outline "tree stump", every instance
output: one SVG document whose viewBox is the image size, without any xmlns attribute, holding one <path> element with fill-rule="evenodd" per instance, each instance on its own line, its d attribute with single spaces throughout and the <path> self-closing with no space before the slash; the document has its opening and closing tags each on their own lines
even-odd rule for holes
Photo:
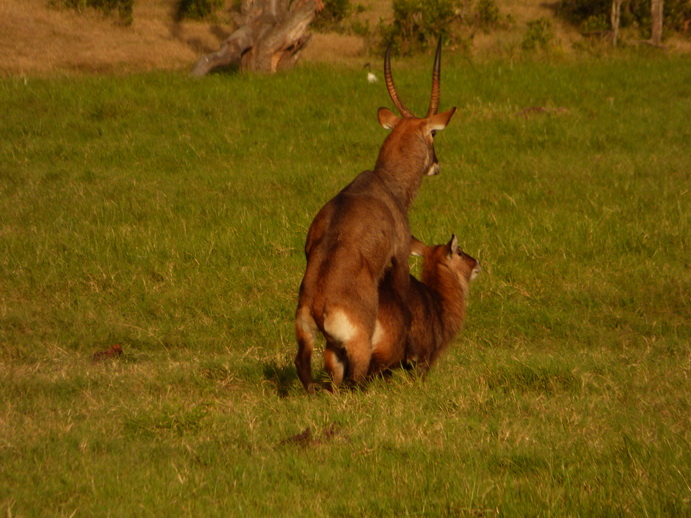
<svg viewBox="0 0 691 518">
<path fill-rule="evenodd" d="M 307 32 L 307 28 L 323 5 L 320 0 L 257 0 L 242 0 L 241 11 L 237 18 L 238 27 L 222 44 L 218 51 L 203 56 L 196 62 L 190 74 L 194 76 L 202 76 L 217 68 L 238 65 L 240 69 L 273 73 L 280 69 L 293 66 L 299 58 L 300 51 L 307 45 L 311 37 Z"/>
</svg>

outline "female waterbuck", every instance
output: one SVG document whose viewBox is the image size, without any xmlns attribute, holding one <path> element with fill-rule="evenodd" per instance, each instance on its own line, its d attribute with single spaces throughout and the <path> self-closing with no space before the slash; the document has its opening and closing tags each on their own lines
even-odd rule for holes
<svg viewBox="0 0 691 518">
<path fill-rule="evenodd" d="M 375 374 L 383 370 L 403 364 L 414 364 L 423 374 L 432 366 L 461 328 L 465 317 L 469 284 L 481 271 L 478 261 L 459 249 L 457 239 L 454 234 L 448 244 L 429 247 L 414 238 L 411 243 L 411 254 L 423 257 L 421 283 L 411 275 L 406 307 L 393 288 L 387 274 L 379 288 L 379 311 L 373 339 L 373 348 L 369 374 Z M 409 345 L 409 340 L 414 342 L 413 350 Z"/>
<path fill-rule="evenodd" d="M 425 175 L 436 175 L 440 168 L 432 145 L 435 132 L 446 127 L 456 108 L 437 114 L 439 104 L 441 39 L 434 60 L 431 100 L 426 117 L 417 118 L 400 101 L 392 79 L 390 63 L 390 47 L 385 54 L 384 74 L 388 92 L 401 117 L 382 107 L 377 113 L 380 124 L 391 131 L 381 147 L 374 170 L 361 173 L 318 212 L 309 229 L 305 247 L 307 266 L 300 288 L 295 322 L 298 350 L 295 362 L 300 380 L 308 392 L 314 391 L 311 369 L 311 357 L 318 330 L 325 338 L 324 366 L 336 387 L 346 378 L 361 382 L 368 373 L 378 309 L 378 286 L 386 270 L 390 268 L 391 286 L 404 301 L 408 293 L 409 277 L 408 257 L 410 249 L 410 232 L 407 214 Z"/>
</svg>

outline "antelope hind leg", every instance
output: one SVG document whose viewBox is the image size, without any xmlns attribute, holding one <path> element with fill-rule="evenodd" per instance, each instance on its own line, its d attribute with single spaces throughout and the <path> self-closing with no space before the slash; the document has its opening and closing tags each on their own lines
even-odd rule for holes
<svg viewBox="0 0 691 518">
<path fill-rule="evenodd" d="M 298 344 L 298 352 L 295 360 L 295 364 L 299 378 L 308 393 L 314 393 L 314 384 L 312 379 L 311 366 L 311 358 L 314 345 L 317 328 L 316 324 L 307 307 L 303 306 L 297 312 L 295 322 L 296 336 Z"/>
<path fill-rule="evenodd" d="M 362 310 L 357 313 L 338 308 L 330 312 L 324 322 L 324 329 L 332 345 L 326 348 L 325 359 L 325 365 L 336 387 L 347 377 L 357 383 L 363 382 L 367 375 L 372 351 L 371 337 L 374 331 L 374 321 L 376 317 L 376 311 L 371 312 L 375 315 L 370 325 L 364 322 L 368 319 L 363 318 Z M 340 357 L 341 354 L 347 355 L 347 358 Z"/>
<path fill-rule="evenodd" d="M 346 372 L 348 368 L 348 357 L 346 351 L 342 347 L 331 344 L 328 344 L 324 352 L 324 367 L 331 379 L 332 388 L 336 388 L 341 385 L 346 375 Z"/>
<path fill-rule="evenodd" d="M 358 384 L 363 382 L 367 376 L 369 370 L 372 352 L 371 347 L 370 335 L 364 334 L 346 344 L 346 348 L 348 355 L 348 377 Z"/>
</svg>

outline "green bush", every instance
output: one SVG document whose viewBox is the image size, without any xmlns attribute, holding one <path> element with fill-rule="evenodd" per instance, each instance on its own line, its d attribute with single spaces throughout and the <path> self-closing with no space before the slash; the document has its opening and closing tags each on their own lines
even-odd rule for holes
<svg viewBox="0 0 691 518">
<path fill-rule="evenodd" d="M 350 29 L 352 33 L 358 36 L 365 37 L 369 37 L 371 34 L 370 25 L 368 20 L 361 21 L 356 19 L 357 20 L 353 20 L 350 26 Z"/>
<path fill-rule="evenodd" d="M 476 6 L 472 19 L 472 25 L 487 33 L 494 30 L 511 28 L 515 23 L 512 16 L 502 14 L 495 0 L 479 0 Z"/>
<path fill-rule="evenodd" d="M 479 0 L 476 9 L 476 17 L 478 26 L 485 31 L 498 27 L 501 22 L 501 16 L 499 8 L 494 0 Z"/>
<path fill-rule="evenodd" d="M 339 24 L 351 14 L 352 8 L 349 0 L 324 0 L 324 9 L 317 14 L 312 24 L 312 26 L 318 30 L 333 30 L 337 28 Z"/>
<path fill-rule="evenodd" d="M 609 28 L 609 19 L 611 8 L 611 0 L 561 0 L 558 5 L 558 12 L 561 17 L 585 31 L 598 30 L 592 27 Z M 645 33 L 649 33 L 651 24 L 650 0 L 626 0 L 622 6 L 620 23 L 621 27 L 639 26 Z M 691 0 L 665 0 L 663 5 L 664 11 L 664 25 L 666 29 L 684 31 L 684 23 L 691 18 Z"/>
<path fill-rule="evenodd" d="M 224 0 L 178 0 L 176 8 L 175 19 L 179 21 L 183 19 L 191 19 L 198 20 L 206 18 L 214 14 L 216 11 L 224 6 Z"/>
<path fill-rule="evenodd" d="M 608 14 L 611 9 L 611 0 L 561 0 L 557 7 L 557 11 L 560 16 L 569 22 L 580 27 L 588 20 L 598 18 L 602 16 L 608 17 Z M 622 12 L 622 21 L 626 14 L 624 9 Z"/>
<path fill-rule="evenodd" d="M 476 28 L 488 33 L 492 30 L 507 28 L 513 25 L 512 17 L 502 14 L 495 0 L 478 0 L 476 4 L 471 0 L 393 0 L 394 20 L 392 24 L 380 24 L 379 31 L 383 45 L 393 44 L 394 48 L 403 54 L 411 54 L 433 47 L 440 35 L 445 42 L 467 51 L 471 46 Z"/>
<path fill-rule="evenodd" d="M 457 13 L 461 3 L 457 0 L 393 0 L 394 19 L 393 24 L 386 26 L 381 24 L 380 29 L 384 45 L 393 44 L 402 54 L 409 54 L 423 50 L 434 45 L 438 37 L 448 40 L 453 33 L 452 27 L 458 20 Z"/>
<path fill-rule="evenodd" d="M 124 25 L 130 25 L 133 20 L 133 8 L 134 0 L 50 0 L 49 5 L 55 7 L 65 7 L 73 9 L 80 10 L 87 8 L 95 8 L 109 15 L 116 12 L 120 22 Z"/>
<path fill-rule="evenodd" d="M 665 30 L 684 31 L 685 25 L 691 18 L 691 0 L 664 0 L 663 7 L 663 24 Z M 631 0 L 628 7 L 630 22 L 640 27 L 643 37 L 650 37 L 652 22 L 650 4 L 649 0 Z"/>
<path fill-rule="evenodd" d="M 521 46 L 524 50 L 532 51 L 537 49 L 548 50 L 550 47 L 554 38 L 554 35 L 551 22 L 545 18 L 539 18 L 539 19 L 531 21 L 527 23 L 527 31 L 523 39 Z"/>
<path fill-rule="evenodd" d="M 590 33 L 600 33 L 609 32 L 611 23 L 609 16 L 604 14 L 599 15 L 594 15 L 590 16 L 582 23 L 580 27 L 583 32 L 587 34 Z"/>
</svg>

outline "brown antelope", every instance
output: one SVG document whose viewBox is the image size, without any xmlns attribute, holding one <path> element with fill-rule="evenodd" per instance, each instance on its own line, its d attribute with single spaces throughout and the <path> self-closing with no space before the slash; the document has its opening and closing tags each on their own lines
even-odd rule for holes
<svg viewBox="0 0 691 518">
<path fill-rule="evenodd" d="M 429 247 L 414 238 L 411 243 L 411 254 L 423 257 L 421 282 L 411 275 L 406 309 L 411 313 L 409 320 L 404 303 L 393 289 L 387 274 L 379 289 L 379 311 L 373 339 L 373 348 L 369 371 L 370 375 L 401 364 L 413 364 L 424 374 L 435 362 L 461 328 L 465 317 L 469 284 L 481 271 L 478 261 L 458 248 L 457 236 L 453 235 L 448 244 Z M 414 351 L 410 348 L 407 341 L 413 339 Z"/>
<path fill-rule="evenodd" d="M 408 291 L 409 273 L 410 230 L 407 215 L 424 176 L 438 174 L 439 166 L 433 144 L 435 132 L 445 129 L 456 108 L 439 114 L 441 39 L 436 52 L 433 70 L 431 99 L 426 117 L 418 118 L 401 102 L 395 88 L 390 68 L 390 46 L 385 55 L 384 74 L 388 92 L 401 118 L 386 108 L 378 109 L 378 119 L 383 128 L 392 130 L 381 147 L 374 171 L 364 171 L 322 208 L 315 217 L 308 232 L 305 248 L 307 266 L 300 288 L 295 322 L 298 350 L 295 362 L 299 377 L 308 392 L 314 391 L 311 369 L 311 357 L 318 330 L 325 337 L 324 366 L 336 387 L 346 378 L 359 382 L 367 376 L 370 361 L 373 335 L 378 311 L 378 286 L 389 266 L 392 288 L 404 299 Z"/>
</svg>

